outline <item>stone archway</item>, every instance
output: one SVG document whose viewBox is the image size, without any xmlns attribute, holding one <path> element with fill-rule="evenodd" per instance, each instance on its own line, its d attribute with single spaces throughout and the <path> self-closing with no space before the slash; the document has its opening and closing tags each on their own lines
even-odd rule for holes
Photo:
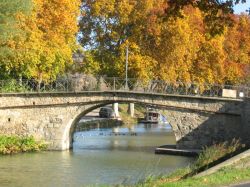
<svg viewBox="0 0 250 187">
<path fill-rule="evenodd" d="M 73 134 L 75 131 L 76 126 L 78 122 L 81 118 L 82 117 L 92 111 L 96 109 L 111 103 L 102 103 L 100 104 L 90 105 L 79 107 L 78 108 L 76 111 L 75 115 L 66 123 L 64 129 L 63 127 L 62 144 L 62 150 L 64 150 L 71 149 L 73 145 Z"/>
<path fill-rule="evenodd" d="M 110 102 L 106 102 L 89 106 L 87 106 L 79 107 L 78 110 L 74 116 L 75 117 L 72 117 L 65 126 L 63 135 L 62 140 L 62 150 L 64 150 L 71 149 L 73 145 L 73 135 L 75 131 L 76 126 L 78 122 L 83 116 L 96 109 L 107 105 L 115 103 L 114 101 Z M 172 113 L 168 113 L 168 117 L 170 124 L 172 130 L 175 137 L 177 143 L 180 138 L 182 133 L 180 132 L 180 128 L 178 127 L 177 122 L 181 120 L 179 119 L 177 119 L 174 115 L 176 114 Z M 118 103 L 124 103 L 128 104 L 132 102 L 126 101 L 121 101 Z M 142 105 L 145 103 L 141 102 L 135 102 L 138 104 Z M 163 145 L 166 142 L 162 142 Z"/>
</svg>

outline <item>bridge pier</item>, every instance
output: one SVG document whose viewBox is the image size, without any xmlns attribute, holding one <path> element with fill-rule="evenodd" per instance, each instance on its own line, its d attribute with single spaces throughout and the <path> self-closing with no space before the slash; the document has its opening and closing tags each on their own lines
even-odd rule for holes
<svg viewBox="0 0 250 187">
<path fill-rule="evenodd" d="M 118 103 L 114 103 L 113 106 L 114 113 L 116 118 L 119 118 L 120 117 L 119 112 L 119 104 Z"/>
<path fill-rule="evenodd" d="M 134 107 L 134 103 L 129 103 L 128 110 L 128 114 L 132 117 L 134 117 L 134 110 L 135 112 Z"/>
</svg>

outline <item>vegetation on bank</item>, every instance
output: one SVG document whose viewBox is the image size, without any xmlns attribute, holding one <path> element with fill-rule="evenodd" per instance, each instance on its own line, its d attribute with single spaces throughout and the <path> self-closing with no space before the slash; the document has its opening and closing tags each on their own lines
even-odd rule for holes
<svg viewBox="0 0 250 187">
<path fill-rule="evenodd" d="M 142 184 L 138 184 L 137 187 L 141 187 L 141 186 L 145 187 L 160 186 L 165 187 L 163 186 L 170 187 L 199 187 L 197 186 L 207 187 L 217 185 L 215 186 L 222 185 L 235 184 L 237 183 L 246 181 L 250 179 L 250 167 L 242 168 L 227 167 L 222 169 L 215 173 L 208 176 L 197 178 L 189 178 L 181 180 L 166 182 L 164 178 L 163 179 L 153 180 L 149 180 Z"/>
<path fill-rule="evenodd" d="M 250 179 L 250 166 L 245 168 L 230 167 L 222 169 L 215 173 L 211 175 L 203 177 L 197 178 L 193 178 L 196 174 L 209 168 L 235 155 L 244 149 L 245 149 L 245 146 L 241 144 L 238 140 L 234 140 L 231 142 L 227 142 L 219 144 L 214 145 L 210 147 L 206 147 L 199 156 L 197 160 L 190 166 L 182 169 L 180 169 L 169 175 L 156 178 L 151 177 L 141 183 L 137 184 L 138 187 L 143 186 L 176 186 L 180 187 L 185 186 L 208 186 L 233 183 Z M 248 161 L 250 162 L 250 158 Z"/>
<path fill-rule="evenodd" d="M 0 156 L 1 154 L 3 155 L 19 153 L 24 152 L 31 152 L 42 151 L 47 149 L 47 144 L 44 142 L 39 142 L 34 139 L 34 137 L 27 137 L 9 136 L 1 135 L 0 138 Z"/>
<path fill-rule="evenodd" d="M 129 104 L 120 104 L 119 107 L 119 113 L 122 120 L 125 125 L 127 126 L 136 124 L 138 120 L 138 118 L 143 118 L 144 116 L 145 108 L 139 105 L 135 105 L 135 110 L 134 117 L 131 117 L 129 113 L 128 114 L 128 110 Z"/>
<path fill-rule="evenodd" d="M 188 176 L 192 176 L 196 174 L 222 162 L 236 155 L 241 152 L 245 149 L 245 145 L 241 144 L 239 140 L 237 140 L 235 139 L 230 142 L 226 142 L 218 144 L 216 144 L 210 147 L 205 147 L 205 148 L 200 154 L 198 158 L 195 163 L 191 166 L 191 172 Z"/>
</svg>

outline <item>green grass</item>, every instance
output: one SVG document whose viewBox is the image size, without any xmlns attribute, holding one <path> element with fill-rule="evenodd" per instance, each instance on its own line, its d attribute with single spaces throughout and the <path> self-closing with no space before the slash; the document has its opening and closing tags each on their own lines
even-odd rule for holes
<svg viewBox="0 0 250 187">
<path fill-rule="evenodd" d="M 224 161 L 229 158 L 230 158 L 240 152 L 245 149 L 245 145 L 242 145 L 239 140 L 234 139 L 230 142 L 226 142 L 214 145 L 209 147 L 205 147 L 201 153 L 199 154 L 198 158 L 195 162 L 191 167 L 191 171 L 192 170 L 190 174 L 191 176 L 197 174 L 197 173 L 205 170 L 215 165 Z"/>
<path fill-rule="evenodd" d="M 9 154 L 13 154 L 23 152 L 33 152 L 45 150 L 47 149 L 47 145 L 43 142 L 38 142 L 32 137 L 27 137 L 9 136 L 1 135 L 0 138 L 0 154 L 4 155 Z"/>
<path fill-rule="evenodd" d="M 136 185 L 138 187 L 164 186 L 169 187 L 199 187 L 225 185 L 250 180 L 250 165 L 249 163 L 249 167 L 243 167 L 241 166 L 246 166 L 245 160 L 239 161 L 241 162 L 236 164 L 240 167 L 233 166 L 225 168 L 211 175 L 205 177 L 195 178 L 193 176 L 200 172 L 205 170 L 231 157 L 244 148 L 244 144 L 242 146 L 238 140 L 234 140 L 231 142 L 227 142 L 219 144 L 214 145 L 210 147 L 206 147 L 199 156 L 197 160 L 190 166 L 176 171 L 170 175 L 161 177 L 155 178 L 150 177 L 143 182 Z M 250 157 L 248 158 L 248 162 L 250 163 Z"/>
<path fill-rule="evenodd" d="M 189 169 L 184 169 L 178 170 L 174 173 L 166 177 L 153 178 L 149 178 L 144 182 L 136 185 L 136 187 L 154 187 L 152 186 L 159 187 L 204 187 L 225 185 L 232 184 L 236 184 L 241 182 L 248 181 L 250 180 L 250 167 L 242 168 L 228 167 L 222 169 L 215 173 L 208 176 L 198 178 L 190 177 L 189 177 L 185 179 L 181 179 L 183 175 L 185 175 L 188 171 L 189 173 Z"/>
<path fill-rule="evenodd" d="M 138 187 L 141 186 L 146 186 L 144 187 L 151 186 L 159 186 L 165 187 L 163 186 L 170 187 L 204 187 L 215 186 L 233 184 L 241 182 L 250 180 L 250 168 L 238 169 L 230 167 L 221 170 L 211 175 L 205 177 L 195 178 L 191 177 L 186 179 L 175 181 L 171 181 L 170 183 L 168 178 L 162 178 L 155 181 L 147 182 L 146 183 L 137 185 Z"/>
</svg>

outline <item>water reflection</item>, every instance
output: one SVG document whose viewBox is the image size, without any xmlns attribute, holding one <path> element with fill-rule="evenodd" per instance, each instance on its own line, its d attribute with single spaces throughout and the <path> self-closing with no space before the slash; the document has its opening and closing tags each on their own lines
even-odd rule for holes
<svg viewBox="0 0 250 187">
<path fill-rule="evenodd" d="M 112 150 L 117 149 L 115 150 L 136 151 L 149 151 L 153 154 L 155 147 L 166 143 L 170 144 L 174 144 L 175 142 L 170 126 L 162 126 L 155 124 L 140 124 L 131 127 L 127 127 L 101 128 L 95 128 L 91 130 L 82 132 L 75 133 L 74 138 L 75 142 L 74 143 L 74 147 L 77 151 L 77 149 L 93 150 L 95 149 Z"/>
<path fill-rule="evenodd" d="M 102 179 L 102 183 L 107 184 L 119 184 L 118 179 L 130 184 L 133 183 L 150 175 L 159 175 L 168 173 L 181 166 L 184 166 L 190 163 L 192 159 L 183 157 L 179 157 L 162 155 L 155 155 L 154 151 L 156 147 L 165 144 L 175 144 L 175 138 L 169 125 L 147 124 L 139 124 L 137 125 L 128 127 L 102 128 L 95 128 L 88 131 L 75 133 L 74 152 L 81 154 L 91 154 L 99 158 L 95 160 L 94 165 L 101 166 L 101 170 L 104 174 L 105 178 Z"/>
<path fill-rule="evenodd" d="M 149 175 L 157 175 L 169 173 L 177 168 L 188 165 L 192 160 L 191 158 L 171 156 L 161 155 L 155 155 L 154 150 L 155 146 L 174 143 L 174 137 L 169 126 L 147 125 L 140 124 L 131 128 L 96 128 L 86 132 L 75 133 L 74 138 L 74 147 L 73 151 L 59 152 L 49 152 L 8 156 L 4 156 L 0 157 L 0 186 L 82 186 L 100 184 L 120 184 L 122 183 L 131 184 L 135 183 Z"/>
</svg>

